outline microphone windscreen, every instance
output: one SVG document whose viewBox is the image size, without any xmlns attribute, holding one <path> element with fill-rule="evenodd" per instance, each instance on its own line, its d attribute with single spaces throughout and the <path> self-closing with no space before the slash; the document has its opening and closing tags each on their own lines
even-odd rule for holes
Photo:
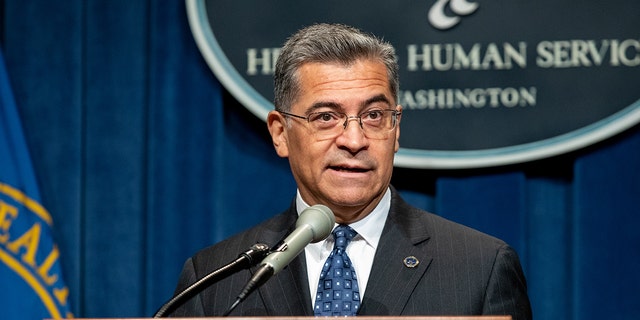
<svg viewBox="0 0 640 320">
<path fill-rule="evenodd" d="M 318 204 L 305 209 L 300 215 L 296 223 L 296 227 L 300 227 L 304 225 L 310 226 L 313 233 L 313 236 L 311 242 L 315 243 L 326 239 L 331 233 L 335 223 L 335 217 L 331 209 L 324 205 Z"/>
</svg>

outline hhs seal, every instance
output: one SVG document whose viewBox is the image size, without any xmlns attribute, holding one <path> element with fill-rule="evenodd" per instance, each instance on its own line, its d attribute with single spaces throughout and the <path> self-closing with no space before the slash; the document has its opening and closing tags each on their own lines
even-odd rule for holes
<svg viewBox="0 0 640 320">
<path fill-rule="evenodd" d="M 446 169 L 497 166 L 531 161 L 566 153 L 603 140 L 634 126 L 640 121 L 640 92 L 636 89 L 640 80 L 640 41 L 638 37 L 640 2 L 629 0 L 613 0 L 602 6 L 598 0 L 570 6 L 571 14 L 552 8 L 565 7 L 552 0 L 532 1 L 432 0 L 407 3 L 357 0 L 350 1 L 308 2 L 223 1 L 187 0 L 189 19 L 195 40 L 211 69 L 230 93 L 256 116 L 264 120 L 272 108 L 272 72 L 281 45 L 289 35 L 302 26 L 318 22 L 342 22 L 382 37 L 394 45 L 400 64 L 401 91 L 397 101 L 404 107 L 401 129 L 400 150 L 396 156 L 396 165 L 400 167 Z"/>
</svg>

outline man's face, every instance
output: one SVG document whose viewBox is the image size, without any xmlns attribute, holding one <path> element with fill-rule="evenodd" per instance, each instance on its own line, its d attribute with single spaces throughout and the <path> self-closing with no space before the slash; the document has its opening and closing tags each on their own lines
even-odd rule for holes
<svg viewBox="0 0 640 320">
<path fill-rule="evenodd" d="M 269 114 L 268 124 L 277 153 L 282 157 L 288 157 L 293 175 L 303 198 L 309 205 L 324 204 L 333 210 L 339 223 L 350 223 L 361 219 L 368 214 L 379 202 L 390 182 L 393 166 L 393 158 L 399 147 L 399 130 L 398 126 L 379 139 L 369 139 L 364 133 L 357 120 L 349 120 L 346 128 L 335 137 L 330 139 L 318 139 L 305 119 L 288 118 L 274 111 Z M 298 72 L 301 91 L 289 112 L 306 117 L 310 112 L 327 111 L 343 112 L 349 116 L 356 116 L 369 109 L 394 109 L 400 111 L 401 107 L 395 105 L 395 99 L 390 92 L 386 68 L 380 61 L 361 60 L 349 66 L 334 64 L 308 63 L 302 66 Z"/>
</svg>

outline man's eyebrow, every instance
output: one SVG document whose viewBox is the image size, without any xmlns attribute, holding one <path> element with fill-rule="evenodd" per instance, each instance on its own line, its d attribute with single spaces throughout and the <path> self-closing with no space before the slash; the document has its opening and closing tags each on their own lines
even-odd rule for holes
<svg viewBox="0 0 640 320">
<path fill-rule="evenodd" d="M 311 107 L 307 109 L 306 114 L 310 113 L 322 108 L 326 108 L 331 109 L 335 111 L 339 111 L 342 110 L 342 106 L 339 104 L 335 102 L 329 101 L 318 101 L 311 105 Z"/>
<path fill-rule="evenodd" d="M 362 105 L 363 109 L 364 108 L 368 106 L 379 102 L 383 102 L 388 105 L 391 106 L 391 103 L 387 97 L 383 94 L 379 94 L 366 100 Z"/>
<path fill-rule="evenodd" d="M 314 103 L 307 109 L 306 113 L 308 114 L 324 108 L 331 109 L 335 111 L 340 112 L 344 109 L 342 105 L 336 102 L 330 101 L 319 101 Z M 387 97 L 383 94 L 379 94 L 370 98 L 366 100 L 361 104 L 361 108 L 363 109 L 373 104 L 377 103 L 382 102 L 390 106 L 392 104 Z"/>
</svg>

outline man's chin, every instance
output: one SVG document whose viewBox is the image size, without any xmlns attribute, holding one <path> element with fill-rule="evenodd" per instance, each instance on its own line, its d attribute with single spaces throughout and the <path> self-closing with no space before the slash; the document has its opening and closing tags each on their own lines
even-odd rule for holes
<svg viewBox="0 0 640 320">
<path fill-rule="evenodd" d="M 350 186 L 352 187 L 341 188 L 337 188 L 331 191 L 331 196 L 327 198 L 330 200 L 332 204 L 338 207 L 349 208 L 356 208 L 368 205 L 376 196 L 376 194 L 372 192 L 372 186 L 356 187 Z"/>
</svg>

